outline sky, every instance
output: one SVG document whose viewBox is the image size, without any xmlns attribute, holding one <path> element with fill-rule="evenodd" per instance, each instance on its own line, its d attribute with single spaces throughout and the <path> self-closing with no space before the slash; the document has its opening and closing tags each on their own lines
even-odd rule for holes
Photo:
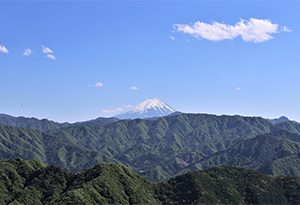
<svg viewBox="0 0 300 205">
<path fill-rule="evenodd" d="M 18 116 L 45 118 L 61 122 L 71 122 L 88 120 L 102 116 L 107 117 L 123 112 L 147 98 L 157 97 L 181 112 L 258 116 L 275 118 L 283 115 L 300 122 L 300 32 L 300 1 L 137 1 L 0 1 L 0 97 L 0 113 Z"/>
</svg>

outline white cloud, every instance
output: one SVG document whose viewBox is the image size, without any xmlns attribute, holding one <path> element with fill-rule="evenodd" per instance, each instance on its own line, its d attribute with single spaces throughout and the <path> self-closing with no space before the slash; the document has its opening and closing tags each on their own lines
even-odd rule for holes
<svg viewBox="0 0 300 205">
<path fill-rule="evenodd" d="M 201 38 L 213 41 L 232 40 L 240 36 L 244 41 L 249 42 L 260 43 L 269 40 L 273 38 L 272 34 L 278 33 L 282 31 L 283 32 L 292 31 L 285 27 L 281 27 L 277 24 L 273 23 L 269 20 L 265 19 L 259 19 L 251 18 L 247 20 L 242 19 L 234 25 L 226 24 L 217 22 L 209 23 L 198 21 L 193 24 L 177 24 L 173 25 L 174 29 L 178 32 L 180 32 L 191 35 L 196 38 Z"/>
<path fill-rule="evenodd" d="M 98 88 L 102 88 L 104 85 L 104 84 L 100 82 L 96 82 L 94 85 L 94 87 Z"/>
<path fill-rule="evenodd" d="M 132 86 L 131 85 L 130 90 L 139 90 L 139 88 L 135 86 Z"/>
<path fill-rule="evenodd" d="M 237 92 L 238 91 L 241 91 L 243 89 L 240 87 L 236 87 Z"/>
<path fill-rule="evenodd" d="M 115 108 L 113 108 L 103 109 L 101 112 L 108 116 L 113 116 L 124 112 L 127 111 L 133 107 L 132 105 L 126 104 L 128 105 L 123 105 L 119 107 Z"/>
<path fill-rule="evenodd" d="M 52 54 L 46 54 L 45 57 L 48 58 L 52 60 L 56 60 L 56 57 Z"/>
<path fill-rule="evenodd" d="M 292 30 L 286 26 L 283 26 L 282 29 L 283 32 L 292 32 Z"/>
<path fill-rule="evenodd" d="M 8 49 L 3 45 L 0 44 L 0 52 L 3 53 L 9 53 Z"/>
<path fill-rule="evenodd" d="M 30 48 L 26 48 L 23 52 L 23 55 L 26 56 L 31 56 L 32 54 L 32 50 Z"/>
<path fill-rule="evenodd" d="M 175 40 L 176 38 L 174 36 L 170 35 L 169 37 L 171 40 Z"/>
<path fill-rule="evenodd" d="M 133 108 L 135 106 L 128 104 L 121 106 L 126 110 Z"/>
<path fill-rule="evenodd" d="M 45 47 L 43 44 L 42 47 L 42 52 L 45 54 L 52 54 L 55 52 L 53 50 L 48 47 Z"/>
<path fill-rule="evenodd" d="M 42 51 L 45 55 L 45 57 L 51 59 L 52 60 L 56 60 L 56 56 L 54 55 L 54 51 L 48 47 L 43 46 L 45 45 L 40 45 L 42 46 Z"/>
<path fill-rule="evenodd" d="M 102 110 L 103 113 L 106 114 L 111 115 L 123 112 L 124 110 L 124 108 L 120 107 L 118 108 L 110 108 Z"/>
</svg>

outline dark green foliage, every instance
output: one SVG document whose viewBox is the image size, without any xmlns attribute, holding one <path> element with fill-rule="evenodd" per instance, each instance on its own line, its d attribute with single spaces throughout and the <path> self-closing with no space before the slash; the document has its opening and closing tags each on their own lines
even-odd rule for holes
<svg viewBox="0 0 300 205">
<path fill-rule="evenodd" d="M 30 179 L 35 171 L 39 171 L 41 169 L 45 168 L 45 165 L 35 161 L 24 161 L 16 160 L 14 161 L 2 161 L 0 164 L 0 204 L 4 204 L 13 203 L 17 204 L 18 200 L 25 202 L 36 204 L 40 204 L 40 200 L 41 196 L 37 190 L 30 188 L 25 187 L 26 182 L 27 184 L 27 179 Z"/>
<path fill-rule="evenodd" d="M 74 197 L 74 193 L 84 191 L 84 198 L 91 202 L 94 200 L 94 197 L 99 197 L 99 202 L 114 204 L 147 204 L 149 203 L 154 204 L 158 203 L 153 197 L 154 191 L 150 183 L 124 166 L 119 165 L 107 164 L 104 165 L 98 165 L 91 169 L 78 174 L 74 177 L 72 182 L 68 188 L 66 193 L 63 194 L 63 198 L 70 195 Z M 84 204 L 84 201 L 80 202 Z M 80 200 L 79 198 L 75 200 Z"/>
<path fill-rule="evenodd" d="M 77 174 L 68 174 L 59 169 L 52 166 L 47 167 L 35 161 L 2 161 L 0 164 L 0 204 L 86 204 L 158 204 L 158 202 L 154 197 L 154 189 L 151 183 L 150 183 L 129 169 L 119 165 L 108 164 L 98 165 L 91 169 Z"/>
<path fill-rule="evenodd" d="M 16 158 L 31 159 L 35 159 L 45 161 L 45 153 L 43 141 L 43 135 L 39 131 L 35 130 L 5 126 L 0 125 L 0 159 L 12 159 Z"/>
<path fill-rule="evenodd" d="M 64 172 L 58 168 L 47 166 L 35 161 L 30 161 L 12 160 L 12 161 L 0 161 L 0 204 L 49 205 L 84 204 L 82 205 L 99 204 L 300 204 L 300 177 L 274 177 L 263 175 L 253 171 L 240 168 L 230 167 L 224 167 L 214 168 L 204 171 L 198 171 L 181 175 L 164 182 L 152 184 L 128 168 L 121 165 L 113 164 L 102 164 L 95 166 L 91 169 L 75 174 L 71 174 Z"/>
<path fill-rule="evenodd" d="M 21 128 L 25 128 L 32 129 L 44 132 L 46 131 L 58 129 L 68 127 L 72 127 L 88 125 L 92 127 L 95 126 L 97 127 L 103 125 L 113 122 L 117 121 L 119 119 L 113 118 L 101 118 L 101 117 L 96 119 L 84 122 L 78 122 L 73 124 L 69 123 L 60 123 L 45 119 L 40 120 L 35 118 L 17 117 L 9 116 L 11 115 L 0 114 L 0 124 L 3 125 Z"/>
<path fill-rule="evenodd" d="M 48 130 L 61 128 L 70 125 L 69 123 L 59 123 L 45 119 L 40 120 L 35 118 L 15 117 L 3 114 L 0 114 L 0 123 L 1 125 L 14 126 L 12 127 L 26 128 L 33 129 L 41 131 L 46 131 Z"/>
<path fill-rule="evenodd" d="M 300 135 L 293 134 L 283 130 L 282 130 L 258 136 L 254 138 L 243 140 L 226 150 L 218 152 L 209 157 L 206 158 L 193 165 L 197 168 L 205 168 L 223 165 L 240 166 L 258 170 L 263 173 L 277 175 L 300 175 L 300 159 L 299 155 L 300 151 Z"/>
<path fill-rule="evenodd" d="M 300 175 L 298 151 L 300 140 L 299 136 L 300 128 L 299 124 L 295 122 L 285 122 L 274 125 L 268 120 L 258 117 L 224 116 L 219 116 L 203 114 L 178 114 L 154 119 L 118 120 L 114 118 L 100 118 L 90 121 L 71 124 L 60 124 L 45 120 L 28 119 L 26 118 L 0 117 L 0 123 L 9 124 L 14 126 L 0 126 L 0 159 L 13 159 L 18 158 L 39 160 L 51 165 L 55 165 L 67 171 L 76 172 L 86 169 L 103 162 L 114 163 L 121 163 L 134 169 L 144 176 L 153 181 L 162 180 L 196 168 L 201 169 L 221 165 L 236 165 L 256 169 L 265 173 L 279 175 Z M 19 128 L 24 126 L 35 129 Z M 19 123 L 7 123 L 11 121 Z"/>
<path fill-rule="evenodd" d="M 276 125 L 277 130 L 278 129 L 285 130 L 292 133 L 299 134 L 300 136 L 300 123 L 292 121 L 288 121 L 288 122 L 281 123 Z"/>
<path fill-rule="evenodd" d="M 276 178 L 260 174 L 256 172 L 240 168 L 222 167 L 214 168 L 204 171 L 199 171 L 182 175 L 171 179 L 166 182 L 159 185 L 157 189 L 157 193 L 163 204 L 300 204 L 300 182 L 299 178 Z"/>
</svg>

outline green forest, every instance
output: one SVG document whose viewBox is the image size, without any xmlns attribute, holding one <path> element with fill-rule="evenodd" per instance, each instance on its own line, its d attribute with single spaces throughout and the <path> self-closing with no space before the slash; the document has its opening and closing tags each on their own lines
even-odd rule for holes
<svg viewBox="0 0 300 205">
<path fill-rule="evenodd" d="M 177 176 L 165 181 L 157 183 L 150 182 L 139 175 L 131 169 L 122 165 L 114 164 L 99 164 L 90 169 L 74 174 L 65 172 L 60 169 L 53 166 L 48 166 L 38 161 L 11 160 L 0 162 L 0 204 L 6 204 L 15 205 L 22 204 L 26 205 L 65 204 L 170 204 L 300 204 L 300 177 L 277 177 L 264 175 L 257 172 L 242 168 L 232 167 L 221 167 L 213 168 L 203 171 L 197 171 Z"/>
</svg>

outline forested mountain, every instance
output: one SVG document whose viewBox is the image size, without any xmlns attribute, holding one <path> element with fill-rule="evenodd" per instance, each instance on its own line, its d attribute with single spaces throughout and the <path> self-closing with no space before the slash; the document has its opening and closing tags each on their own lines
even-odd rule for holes
<svg viewBox="0 0 300 205">
<path fill-rule="evenodd" d="M 287 117 L 283 116 L 281 116 L 281 117 L 273 119 L 270 119 L 269 121 L 274 124 L 284 123 L 285 122 L 289 122 L 290 121 Z"/>
<path fill-rule="evenodd" d="M 9 115 L 1 114 L 0 115 L 0 125 L 6 125 L 20 128 L 24 128 L 35 129 L 41 131 L 46 131 L 48 130 L 61 128 L 65 127 L 69 125 L 69 123 L 59 123 L 45 119 L 40 120 L 36 118 L 15 117 Z"/>
<path fill-rule="evenodd" d="M 300 136 L 300 123 L 292 121 L 287 122 L 281 123 L 276 125 L 276 128 L 279 129 L 285 130 L 292 133 L 299 134 Z"/>
<path fill-rule="evenodd" d="M 18 158 L 30 160 L 31 159 L 39 160 L 43 162 L 63 168 L 67 170 L 75 172 L 81 170 L 86 169 L 101 162 L 112 162 L 117 161 L 100 153 L 87 148 L 81 145 L 71 137 L 60 135 L 50 135 L 36 130 L 6 126 L 0 126 L 0 155 L 1 159 L 13 159 Z"/>
<path fill-rule="evenodd" d="M 159 198 L 162 204 L 300 204 L 300 177 L 274 177 L 263 175 L 257 172 L 242 168 L 230 167 L 216 167 L 206 170 L 193 172 L 178 176 L 158 185 Z"/>
<path fill-rule="evenodd" d="M 81 172 L 75 175 L 64 172 L 60 169 L 52 166 L 48 167 L 35 161 L 4 161 L 0 163 L 0 204 L 28 204 L 32 205 L 47 204 L 127 204 L 158 204 L 158 202 L 154 197 L 154 190 L 152 185 L 144 179 L 129 169 L 119 165 L 98 165 L 89 170 Z"/>
<path fill-rule="evenodd" d="M 89 168 L 96 164 L 103 162 L 121 163 L 131 167 L 147 178 L 154 181 L 165 179 L 196 168 L 205 168 L 222 165 L 236 165 L 256 169 L 265 173 L 279 175 L 299 175 L 299 143 L 300 125 L 295 122 L 286 122 L 273 125 L 269 120 L 258 117 L 226 116 L 219 116 L 204 114 L 182 114 L 178 114 L 152 119 L 119 120 L 115 118 L 99 118 L 95 120 L 65 125 L 58 125 L 62 127 L 47 129 L 33 129 L 28 120 L 25 124 L 31 129 L 12 126 L 0 126 L 0 159 L 36 159 L 51 165 L 55 165 L 67 171 L 76 172 Z"/>
<path fill-rule="evenodd" d="M 280 175 L 296 175 L 300 176 L 300 135 L 295 134 L 285 131 L 281 130 L 281 131 L 274 132 L 258 136 L 254 138 L 243 140 L 226 150 L 218 152 L 207 158 L 203 159 L 199 162 L 195 164 L 195 167 L 199 169 L 205 169 L 209 167 L 213 167 L 223 165 L 236 166 L 240 166 L 249 168 L 254 169 L 267 174 Z M 285 162 L 282 166 L 278 166 L 278 162 Z"/>
<path fill-rule="evenodd" d="M 73 123 L 69 123 L 65 122 L 66 123 L 60 123 L 45 119 L 30 118 L 22 117 L 15 117 L 8 115 L 4 114 L 0 114 L 0 125 L 5 125 L 19 128 L 23 128 L 34 129 L 42 132 L 46 132 L 50 130 L 61 129 L 61 128 L 78 126 L 82 126 L 87 125 L 92 127 L 95 126 L 99 127 L 112 122 L 118 121 L 118 119 L 116 118 L 104 118 L 100 117 L 96 119 L 87 121 Z"/>
<path fill-rule="evenodd" d="M 41 204 L 45 205 L 50 204 L 62 205 L 67 204 L 141 204 L 260 204 L 300 204 L 300 178 L 296 177 L 272 177 L 260 174 L 256 172 L 240 168 L 228 167 L 213 168 L 205 171 L 199 171 L 178 176 L 167 181 L 159 183 L 151 183 L 140 176 L 130 169 L 120 165 L 114 164 L 106 164 L 98 165 L 88 170 L 75 174 L 66 173 L 60 169 L 40 163 L 36 161 L 28 161 L 13 160 L 11 161 L 0 161 L 0 204 L 12 204 L 37 205 Z"/>
</svg>

